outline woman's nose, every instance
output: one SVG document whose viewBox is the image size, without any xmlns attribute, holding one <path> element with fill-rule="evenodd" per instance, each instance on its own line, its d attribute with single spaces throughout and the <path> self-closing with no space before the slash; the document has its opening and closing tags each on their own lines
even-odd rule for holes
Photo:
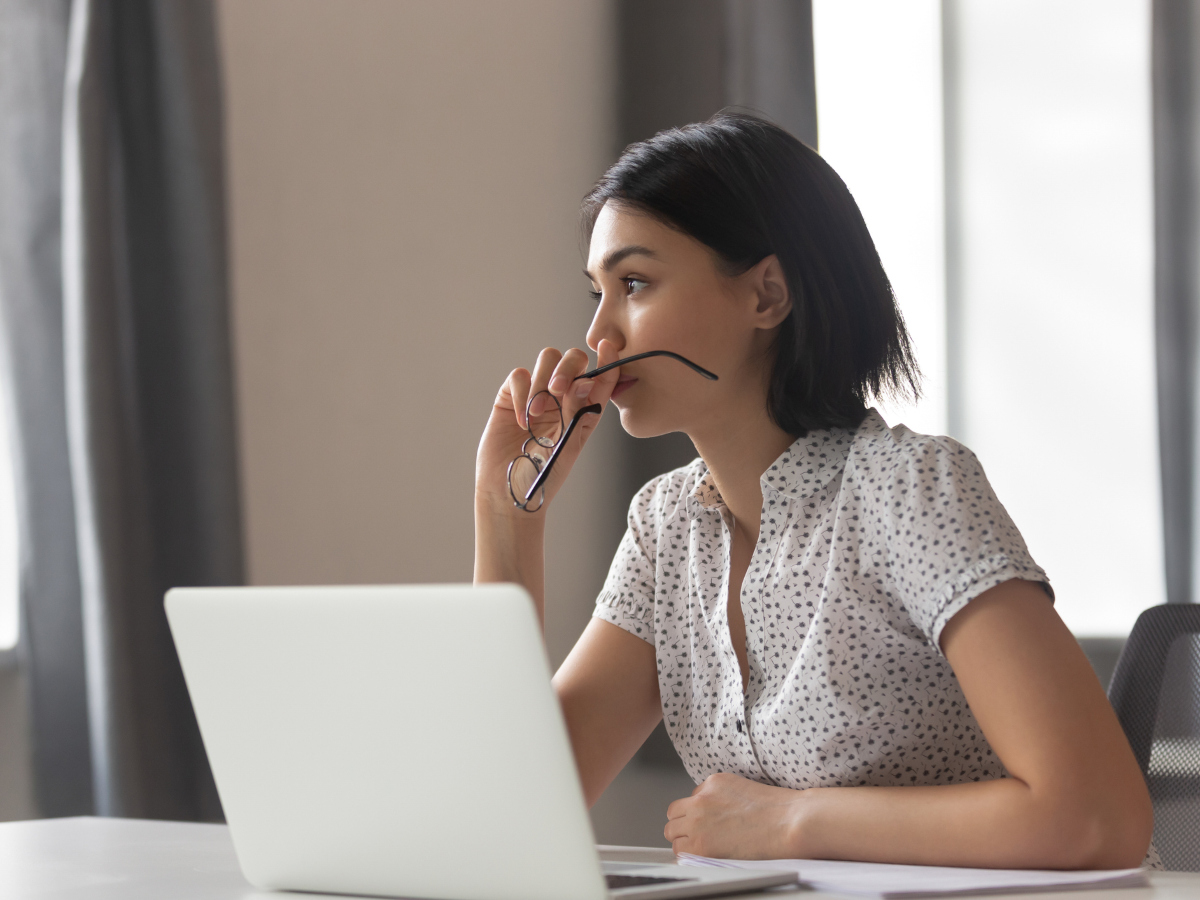
<svg viewBox="0 0 1200 900">
<path fill-rule="evenodd" d="M 607 339 L 617 347 L 618 352 L 625 347 L 625 338 L 611 311 L 610 305 L 606 300 L 602 299 L 598 306 L 585 338 L 588 347 L 594 352 L 598 352 L 598 346 L 601 340 Z"/>
</svg>

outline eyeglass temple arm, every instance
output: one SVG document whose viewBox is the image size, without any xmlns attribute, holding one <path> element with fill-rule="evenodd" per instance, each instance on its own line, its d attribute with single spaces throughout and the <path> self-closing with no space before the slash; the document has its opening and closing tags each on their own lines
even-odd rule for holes
<svg viewBox="0 0 1200 900">
<path fill-rule="evenodd" d="M 542 488 L 553 466 L 583 415 L 588 414 L 601 414 L 604 408 L 599 404 L 592 404 L 577 411 L 542 469 L 524 497 L 526 504 Z M 718 376 L 681 355 L 671 351 L 657 350 L 634 355 L 581 374 L 572 380 L 577 380 L 594 377 L 620 365 L 647 358 L 661 356 L 672 358 L 684 364 L 708 380 L 717 381 Z"/>
<path fill-rule="evenodd" d="M 538 475 L 525 496 L 524 499 L 527 504 L 545 482 L 553 466 L 582 417 L 590 413 L 600 415 L 603 411 L 603 407 L 599 404 L 592 404 L 578 410 L 575 414 L 565 430 L 563 435 L 552 452 L 545 466 Z"/>
<path fill-rule="evenodd" d="M 682 356 L 671 351 L 657 350 L 643 353 L 622 359 L 576 376 L 575 380 L 595 377 L 615 367 L 628 363 L 650 357 L 665 356 L 676 360 L 684 364 L 708 380 L 718 381 L 717 375 Z"/>
</svg>

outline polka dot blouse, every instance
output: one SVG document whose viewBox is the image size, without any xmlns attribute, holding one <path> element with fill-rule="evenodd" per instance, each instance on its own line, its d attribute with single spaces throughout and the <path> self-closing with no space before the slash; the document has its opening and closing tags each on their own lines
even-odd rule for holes
<svg viewBox="0 0 1200 900">
<path fill-rule="evenodd" d="M 763 475 L 760 534 L 739 595 L 746 624 L 749 685 L 745 693 L 727 622 L 731 519 L 701 459 L 654 479 L 635 496 L 628 524 L 594 614 L 655 645 L 665 726 L 693 780 L 723 771 L 794 789 L 822 786 L 946 784 L 1003 777 L 1005 771 L 980 730 L 938 642 L 945 623 L 981 592 L 1015 577 L 1049 584 L 971 452 L 950 438 L 914 434 L 903 426 L 892 428 L 872 409 L 858 428 L 815 431 L 793 443 Z"/>
</svg>

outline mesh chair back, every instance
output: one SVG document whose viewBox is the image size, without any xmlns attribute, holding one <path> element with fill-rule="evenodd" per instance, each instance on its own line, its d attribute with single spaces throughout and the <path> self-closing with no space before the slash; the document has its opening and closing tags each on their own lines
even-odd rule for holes
<svg viewBox="0 0 1200 900">
<path fill-rule="evenodd" d="M 1153 607 L 1141 613 L 1118 661 L 1108 695 L 1146 779 L 1153 802 L 1155 815 L 1154 844 L 1167 870 L 1200 871 L 1200 604 L 1174 604 Z"/>
</svg>

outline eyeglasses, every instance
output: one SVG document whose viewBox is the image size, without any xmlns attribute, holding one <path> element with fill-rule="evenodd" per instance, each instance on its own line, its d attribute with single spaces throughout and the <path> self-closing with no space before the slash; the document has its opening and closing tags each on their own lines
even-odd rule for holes
<svg viewBox="0 0 1200 900">
<path fill-rule="evenodd" d="M 579 409 L 565 427 L 561 404 L 558 399 L 548 391 L 543 390 L 529 398 L 526 411 L 527 429 L 530 435 L 522 445 L 521 453 L 510 462 L 508 469 L 508 484 L 514 505 L 528 512 L 537 512 L 544 503 L 545 495 L 544 485 L 556 461 L 582 417 L 588 414 L 599 414 L 604 410 L 601 404 L 592 404 Z M 616 367 L 649 357 L 664 356 L 681 362 L 708 380 L 716 381 L 719 377 L 675 352 L 660 350 L 639 354 L 613 362 L 577 376 L 574 380 L 593 378 Z M 535 418 L 530 413 L 534 399 L 544 393 L 549 399 L 540 415 Z M 547 459 L 539 452 L 539 448 L 550 451 Z"/>
</svg>

